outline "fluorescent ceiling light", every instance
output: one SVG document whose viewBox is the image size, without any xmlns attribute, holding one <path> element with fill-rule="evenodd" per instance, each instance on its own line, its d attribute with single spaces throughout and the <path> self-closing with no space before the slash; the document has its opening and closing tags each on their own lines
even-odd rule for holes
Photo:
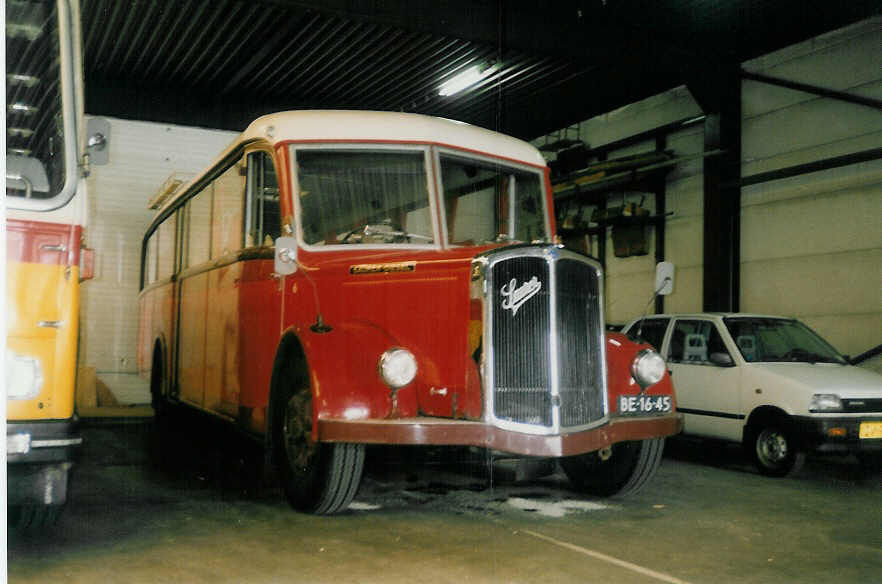
<svg viewBox="0 0 882 584">
<path fill-rule="evenodd" d="M 477 83 L 486 77 L 492 72 L 493 68 L 491 66 L 481 71 L 481 67 L 476 65 L 455 76 L 441 85 L 439 89 L 439 95 L 444 96 L 449 96 L 457 93 Z"/>
</svg>

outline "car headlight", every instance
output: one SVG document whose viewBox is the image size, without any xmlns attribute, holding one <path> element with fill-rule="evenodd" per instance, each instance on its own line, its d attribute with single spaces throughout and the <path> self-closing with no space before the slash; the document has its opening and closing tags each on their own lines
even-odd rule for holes
<svg viewBox="0 0 882 584">
<path fill-rule="evenodd" d="M 7 399 L 31 399 L 39 395 L 43 382 L 42 368 L 39 359 L 29 356 L 19 355 L 13 351 L 7 349 L 5 359 L 6 370 L 5 375 Z"/>
<path fill-rule="evenodd" d="M 417 363 L 413 354 L 408 350 L 401 348 L 395 348 L 385 351 L 382 355 L 379 362 L 379 368 L 383 381 L 394 389 L 400 388 L 410 383 L 415 378 L 417 371 Z"/>
<path fill-rule="evenodd" d="M 649 349 L 643 349 L 637 354 L 632 363 L 631 368 L 631 372 L 634 379 L 644 388 L 659 382 L 663 377 L 666 370 L 666 365 L 665 361 L 655 350 Z"/>
<path fill-rule="evenodd" d="M 839 412 L 843 410 L 843 405 L 839 396 L 835 394 L 814 394 L 809 405 L 809 411 L 814 413 L 823 412 Z"/>
</svg>

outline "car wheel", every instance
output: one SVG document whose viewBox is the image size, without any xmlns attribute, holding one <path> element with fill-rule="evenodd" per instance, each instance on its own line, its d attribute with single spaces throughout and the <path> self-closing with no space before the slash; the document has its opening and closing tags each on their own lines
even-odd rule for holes
<svg viewBox="0 0 882 584">
<path fill-rule="evenodd" d="M 285 399 L 277 401 L 277 409 L 274 413 L 275 426 L 274 431 L 276 464 L 285 494 L 290 504 L 297 510 L 318 514 L 333 514 L 344 510 L 348 507 L 358 490 L 364 463 L 365 448 L 363 444 L 339 443 L 320 443 L 313 440 L 312 431 L 313 413 L 311 392 L 308 387 L 300 387 Z"/>
<path fill-rule="evenodd" d="M 779 421 L 756 426 L 750 428 L 747 434 L 747 446 L 754 462 L 761 474 L 768 476 L 779 477 L 786 476 L 798 470 L 805 461 L 805 453 L 799 449 L 794 433 L 786 424 Z"/>
<path fill-rule="evenodd" d="M 663 438 L 615 443 L 608 452 L 599 451 L 560 459 L 561 466 L 569 479 L 577 489 L 586 493 L 599 496 L 615 496 L 622 497 L 639 491 L 653 476 L 660 465 L 664 444 Z"/>
</svg>

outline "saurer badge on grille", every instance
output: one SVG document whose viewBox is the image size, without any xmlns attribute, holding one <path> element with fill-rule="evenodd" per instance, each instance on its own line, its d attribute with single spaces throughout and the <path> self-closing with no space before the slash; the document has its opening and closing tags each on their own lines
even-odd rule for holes
<svg viewBox="0 0 882 584">
<path fill-rule="evenodd" d="M 515 316 L 519 308 L 540 291 L 542 284 L 535 275 L 529 281 L 525 282 L 520 286 L 517 285 L 517 280 L 513 277 L 508 284 L 502 286 L 500 292 L 503 297 L 502 304 L 502 309 L 512 310 L 512 316 Z"/>
</svg>

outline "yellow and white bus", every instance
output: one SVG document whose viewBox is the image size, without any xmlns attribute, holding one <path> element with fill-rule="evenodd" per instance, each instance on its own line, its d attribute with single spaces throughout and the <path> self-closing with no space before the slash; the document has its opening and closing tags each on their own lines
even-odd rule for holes
<svg viewBox="0 0 882 584">
<path fill-rule="evenodd" d="M 82 74 L 79 6 L 77 0 L 7 0 L 6 7 L 6 304 L 5 380 L 7 445 L 7 499 L 10 524 L 28 529 L 52 524 L 67 498 L 68 474 L 81 439 L 77 429 L 74 402 L 78 346 L 80 281 L 91 277 L 92 254 L 82 246 L 86 218 L 85 177 L 87 173 L 82 112 Z"/>
</svg>

